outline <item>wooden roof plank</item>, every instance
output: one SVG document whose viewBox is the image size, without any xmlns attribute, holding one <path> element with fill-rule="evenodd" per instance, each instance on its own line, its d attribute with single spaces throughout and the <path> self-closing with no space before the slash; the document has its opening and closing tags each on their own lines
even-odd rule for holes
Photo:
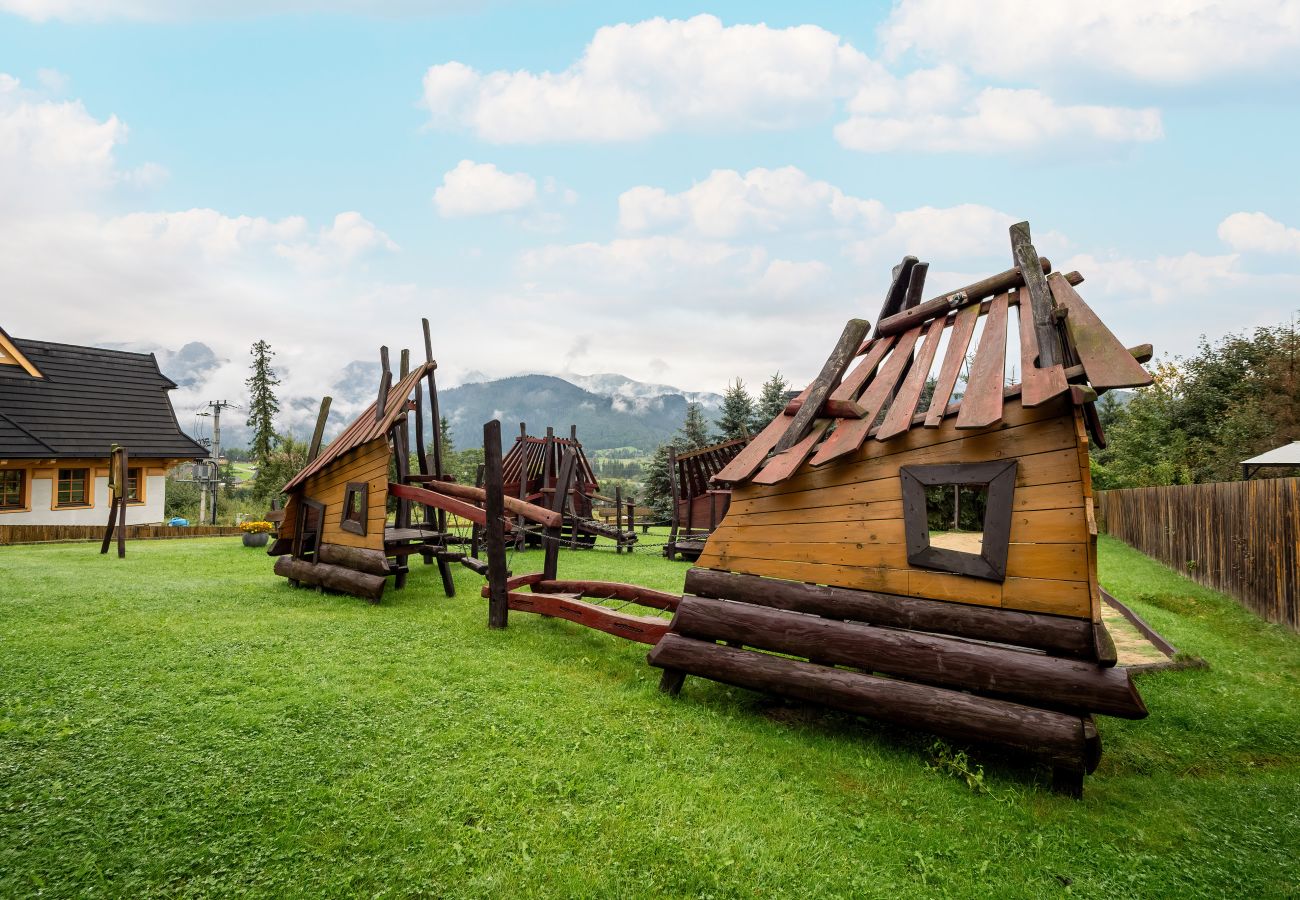
<svg viewBox="0 0 1300 900">
<path fill-rule="evenodd" d="M 1042 369 L 1037 365 L 1039 356 L 1038 337 L 1031 309 L 1021 298 L 1018 315 L 1020 342 L 1022 397 L 1024 407 L 1033 408 L 1059 396 L 1069 390 L 1064 368 L 1060 363 Z"/>
<path fill-rule="evenodd" d="M 788 478 L 798 470 L 831 423 L 832 419 L 818 419 L 813 424 L 807 436 L 794 446 L 772 457 L 763 468 L 751 480 L 757 484 L 776 484 Z"/>
<path fill-rule="evenodd" d="M 1002 418 L 1008 306 L 1009 295 L 1004 293 L 995 297 L 990 307 L 956 424 L 959 429 L 983 428 L 998 423 Z"/>
<path fill-rule="evenodd" d="M 1041 260 L 1031 242 L 1029 222 L 1014 223 L 1009 229 L 1012 251 L 1029 297 L 1037 340 L 1040 365 L 1046 367 L 1058 364 L 1063 358 L 1053 315 L 1053 302 L 1045 279 Z"/>
<path fill-rule="evenodd" d="M 915 361 L 893 401 L 885 418 L 876 435 L 877 441 L 884 441 L 911 428 L 912 417 L 930 373 L 933 361 L 944 330 L 944 320 L 931 320 L 927 327 L 925 339 Z"/>
<path fill-rule="evenodd" d="M 812 466 L 819 466 L 857 450 L 867 438 L 877 415 L 883 407 L 911 359 L 912 350 L 923 326 L 917 325 L 899 337 L 888 360 L 884 363 L 863 394 L 859 401 L 864 411 L 859 419 L 841 419 L 832 433 L 821 446 L 811 460 Z"/>
<path fill-rule="evenodd" d="M 961 308 L 956 314 L 947 348 L 923 427 L 930 428 L 939 427 L 944 416 L 944 412 L 961 371 L 975 326 L 982 310 L 979 303 Z"/>
<path fill-rule="evenodd" d="M 739 453 L 724 467 L 713 476 L 712 481 L 737 483 L 749 479 L 758 469 L 789 426 L 790 417 L 782 413 L 777 416 Z M 811 388 L 805 388 L 796 400 L 806 401 Z"/>
<path fill-rule="evenodd" d="M 1067 310 L 1066 325 L 1075 348 L 1092 387 L 1098 390 L 1145 386 L 1153 383 L 1153 378 L 1119 341 L 1074 289 L 1058 272 L 1048 278 L 1048 285 L 1059 307 Z"/>
</svg>

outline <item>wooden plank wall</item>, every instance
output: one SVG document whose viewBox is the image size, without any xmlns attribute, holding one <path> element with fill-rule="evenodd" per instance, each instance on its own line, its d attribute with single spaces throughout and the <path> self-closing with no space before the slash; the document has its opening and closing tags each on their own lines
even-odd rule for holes
<svg viewBox="0 0 1300 900">
<path fill-rule="evenodd" d="M 1098 491 L 1099 507 L 1104 530 L 1202 584 L 1234 597 L 1245 607 L 1270 622 L 1300 630 L 1300 477 L 1236 482 Z"/>
<path fill-rule="evenodd" d="M 697 566 L 813 583 L 1093 619 L 1095 574 L 1090 523 L 1086 457 L 1075 410 L 1065 397 L 1026 411 L 1017 400 L 1007 401 L 1002 423 L 980 430 L 960 430 L 951 417 L 936 429 L 918 428 L 885 442 L 868 441 L 857 453 L 817 469 L 805 463 L 793 477 L 776 485 L 747 484 L 736 487 L 728 514 L 710 540 Z M 899 472 L 902 465 L 985 461 L 1017 458 L 1018 464 L 1006 582 L 1001 583 L 913 567 L 907 563 Z"/>
<path fill-rule="evenodd" d="M 103 539 L 104 525 L 33 525 L 0 525 L 0 545 L 10 545 L 61 542 L 96 542 Z M 126 540 L 188 538 L 243 535 L 237 526 L 199 526 L 177 527 L 161 525 L 130 525 L 126 527 Z"/>
<path fill-rule="evenodd" d="M 390 448 L 386 438 L 381 436 L 345 453 L 327 464 L 307 479 L 303 486 L 303 495 L 324 505 L 325 509 L 321 541 L 345 546 L 382 550 L 387 508 Z M 363 536 L 344 530 L 341 526 L 346 487 L 348 482 L 365 482 L 369 483 L 367 534 Z"/>
</svg>

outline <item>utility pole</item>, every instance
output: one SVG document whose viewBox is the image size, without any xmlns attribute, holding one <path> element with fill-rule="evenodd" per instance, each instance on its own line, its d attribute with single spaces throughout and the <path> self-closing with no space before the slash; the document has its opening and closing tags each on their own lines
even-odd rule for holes
<svg viewBox="0 0 1300 900">
<path fill-rule="evenodd" d="M 218 485 L 220 481 L 220 461 L 221 435 L 220 418 L 222 409 L 238 407 L 223 400 L 207 402 L 211 412 L 197 414 L 201 416 L 211 416 L 213 420 L 213 435 L 209 469 L 207 473 L 207 479 L 201 494 L 200 523 L 205 520 L 205 503 L 209 488 L 211 492 L 211 507 L 210 524 L 217 525 L 218 501 Z"/>
</svg>

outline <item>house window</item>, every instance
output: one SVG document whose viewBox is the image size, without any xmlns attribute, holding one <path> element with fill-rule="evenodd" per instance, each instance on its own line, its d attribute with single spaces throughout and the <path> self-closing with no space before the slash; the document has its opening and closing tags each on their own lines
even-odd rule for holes
<svg viewBox="0 0 1300 900">
<path fill-rule="evenodd" d="M 913 566 L 996 581 L 1005 581 L 1011 521 L 1012 503 L 1017 463 L 1013 460 L 976 463 L 906 466 L 900 469 L 908 563 Z"/>
<path fill-rule="evenodd" d="M 24 469 L 0 471 L 0 509 L 7 510 L 20 510 L 26 507 L 25 486 L 26 473 Z"/>
<path fill-rule="evenodd" d="M 128 503 L 139 503 L 143 502 L 143 496 L 141 492 L 141 468 L 128 468 L 127 473 L 127 481 L 126 494 L 125 498 Z"/>
<path fill-rule="evenodd" d="M 368 500 L 369 483 L 365 482 L 350 482 L 346 486 L 341 522 L 341 528 L 346 531 L 363 536 L 367 534 Z"/>
<path fill-rule="evenodd" d="M 89 470 L 85 468 L 60 468 L 58 472 L 56 503 L 57 507 L 82 506 L 89 506 Z"/>
</svg>

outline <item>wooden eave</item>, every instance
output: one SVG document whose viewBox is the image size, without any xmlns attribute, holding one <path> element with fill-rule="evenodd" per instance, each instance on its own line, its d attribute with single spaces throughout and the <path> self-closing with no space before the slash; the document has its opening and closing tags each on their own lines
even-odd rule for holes
<svg viewBox="0 0 1300 900">
<path fill-rule="evenodd" d="M 21 367 L 30 375 L 35 378 L 41 379 L 45 377 L 37 367 L 23 354 L 3 328 L 0 328 L 0 365 L 15 365 Z"/>
</svg>

